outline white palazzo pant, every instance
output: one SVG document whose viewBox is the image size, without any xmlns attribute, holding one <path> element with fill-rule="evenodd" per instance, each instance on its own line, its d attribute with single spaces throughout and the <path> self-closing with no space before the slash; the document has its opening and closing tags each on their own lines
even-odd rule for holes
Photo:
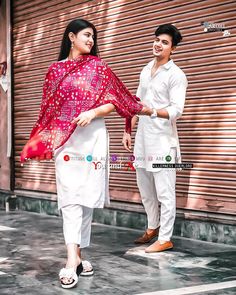
<svg viewBox="0 0 236 295">
<path fill-rule="evenodd" d="M 91 227 L 93 212 L 93 208 L 86 207 L 78 204 L 70 204 L 72 205 L 67 205 L 61 208 L 61 210 L 63 218 L 63 229 L 64 237 L 66 245 L 69 244 L 76 244 L 80 246 L 80 248 L 84 248 L 89 246 L 90 242 L 91 231 Z"/>
</svg>

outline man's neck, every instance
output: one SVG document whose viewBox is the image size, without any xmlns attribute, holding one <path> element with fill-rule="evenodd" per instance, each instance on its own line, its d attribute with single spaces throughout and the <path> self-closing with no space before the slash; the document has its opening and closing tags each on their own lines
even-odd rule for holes
<svg viewBox="0 0 236 295">
<path fill-rule="evenodd" d="M 170 60 L 170 58 L 159 59 L 158 57 L 155 57 L 154 62 L 155 67 L 158 68 L 158 67 L 163 65 L 169 62 Z"/>
</svg>

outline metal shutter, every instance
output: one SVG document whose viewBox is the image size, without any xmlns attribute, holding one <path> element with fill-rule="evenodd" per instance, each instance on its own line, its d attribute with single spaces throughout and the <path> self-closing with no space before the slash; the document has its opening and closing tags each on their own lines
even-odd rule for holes
<svg viewBox="0 0 236 295">
<path fill-rule="evenodd" d="M 15 86 L 14 90 L 15 140 L 15 184 L 17 188 L 51 192 L 55 191 L 54 163 L 28 163 L 22 168 L 19 164 L 19 153 L 28 137 L 39 110 L 43 78 L 48 66 L 56 59 L 63 30 L 70 20 L 81 17 L 92 21 L 98 29 L 100 54 L 133 93 L 135 93 L 141 69 L 152 57 L 152 39 L 155 28 L 161 23 L 173 23 L 183 32 L 184 40 L 173 56 L 174 61 L 186 72 L 189 82 L 185 111 L 178 124 L 183 160 L 194 164 L 193 169 L 179 172 L 177 179 L 177 206 L 184 209 L 235 214 L 236 210 L 235 194 L 236 190 L 235 177 L 236 144 L 235 133 L 236 128 L 235 79 L 236 51 L 235 47 L 236 1 L 215 0 L 199 1 L 154 1 L 149 0 L 139 1 L 104 1 L 101 5 L 99 1 L 57 1 L 35 0 L 33 6 L 31 1 L 14 0 L 13 4 L 14 40 L 14 76 Z M 110 190 L 112 199 L 122 201 L 141 202 L 136 185 L 134 172 L 112 169 L 110 177 Z M 110 154 L 125 158 L 129 155 L 124 152 L 121 141 L 124 122 L 115 113 L 107 118 L 107 125 L 110 132 Z M 224 37 L 222 32 L 205 32 L 201 23 L 205 22 L 222 23 L 231 32 L 230 36 Z"/>
</svg>

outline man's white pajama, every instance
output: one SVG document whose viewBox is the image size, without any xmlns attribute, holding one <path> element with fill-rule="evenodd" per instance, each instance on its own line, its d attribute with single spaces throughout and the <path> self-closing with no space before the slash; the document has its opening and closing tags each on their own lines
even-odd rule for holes
<svg viewBox="0 0 236 295">
<path fill-rule="evenodd" d="M 139 190 L 142 197 L 142 201 L 146 212 L 148 217 L 148 229 L 155 229 L 160 225 L 159 235 L 158 239 L 164 241 L 170 241 L 173 231 L 176 209 L 175 183 L 176 177 L 176 172 L 172 169 L 163 169 L 158 172 L 149 172 L 142 168 L 137 168 L 136 172 L 137 174 L 137 181 Z M 158 208 L 160 203 L 160 209 Z"/>
</svg>

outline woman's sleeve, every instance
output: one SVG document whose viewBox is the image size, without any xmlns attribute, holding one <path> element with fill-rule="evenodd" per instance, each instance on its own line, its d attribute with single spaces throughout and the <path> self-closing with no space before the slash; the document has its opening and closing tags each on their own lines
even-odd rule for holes
<svg viewBox="0 0 236 295">
<path fill-rule="evenodd" d="M 107 104 L 109 102 L 114 105 L 118 114 L 123 117 L 126 118 L 126 132 L 130 133 L 131 131 L 131 120 L 133 116 L 137 114 L 142 110 L 143 106 L 139 103 L 140 99 L 136 96 L 131 94 L 124 84 L 107 65 L 106 68 L 105 73 L 106 85 L 104 93 L 104 100 Z"/>
</svg>

